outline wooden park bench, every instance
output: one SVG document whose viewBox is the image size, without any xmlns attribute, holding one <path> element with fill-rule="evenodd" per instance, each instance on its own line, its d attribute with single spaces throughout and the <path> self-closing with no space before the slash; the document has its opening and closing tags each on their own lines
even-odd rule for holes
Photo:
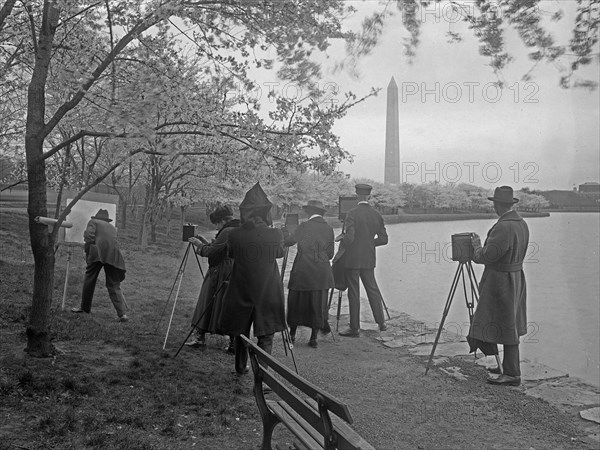
<svg viewBox="0 0 600 450">
<path fill-rule="evenodd" d="M 242 337 L 248 347 L 252 369 L 254 374 L 254 385 L 253 390 L 263 423 L 263 435 L 262 450 L 271 450 L 272 435 L 276 425 L 281 422 L 293 433 L 303 446 L 295 448 L 322 449 L 332 450 L 337 449 L 375 449 L 371 445 L 347 425 L 353 422 L 347 405 L 303 378 L 265 352 L 243 335 Z M 279 396 L 279 400 L 265 400 L 263 383 Z M 300 392 L 302 396 L 293 391 L 292 387 Z"/>
</svg>

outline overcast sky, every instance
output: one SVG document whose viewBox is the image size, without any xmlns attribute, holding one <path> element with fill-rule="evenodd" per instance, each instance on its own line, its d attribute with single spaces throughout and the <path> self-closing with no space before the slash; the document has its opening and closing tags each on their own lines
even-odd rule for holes
<svg viewBox="0 0 600 450">
<path fill-rule="evenodd" d="M 439 17 L 437 24 L 433 9 L 423 20 L 420 46 L 412 65 L 402 53 L 402 41 L 407 36 L 399 15 L 388 23 L 383 39 L 373 54 L 358 63 L 359 78 L 354 78 L 347 73 L 327 70 L 322 83 L 333 82 L 343 91 L 366 94 L 371 86 L 384 88 L 379 95 L 354 108 L 335 128 L 345 149 L 355 155 L 353 164 L 343 162 L 341 169 L 355 177 L 364 177 L 383 182 L 385 133 L 386 89 L 391 77 L 395 78 L 399 91 L 401 179 L 413 183 L 428 182 L 433 180 L 463 182 L 489 187 L 505 184 L 533 189 L 568 189 L 586 181 L 599 181 L 599 92 L 582 89 L 565 90 L 558 86 L 560 72 L 554 65 L 542 64 L 535 69 L 530 83 L 521 80 L 533 65 L 516 35 L 507 35 L 508 49 L 514 60 L 501 74 L 507 87 L 501 91 L 491 84 L 498 80 L 488 64 L 489 60 L 479 55 L 477 42 L 462 22 L 455 22 L 443 5 L 436 6 Z M 558 43 L 567 43 L 570 37 L 575 2 L 542 2 L 544 9 L 555 11 L 559 6 L 566 12 L 565 18 L 559 23 L 552 23 L 550 28 Z M 353 2 L 360 10 L 349 24 L 355 27 L 368 12 L 377 7 L 378 1 Z M 581 71 L 580 76 L 598 80 L 598 59 L 591 67 Z M 446 34 L 448 30 L 462 33 L 463 43 L 448 44 Z M 330 49 L 328 62 L 338 61 L 343 57 L 342 47 Z"/>
</svg>

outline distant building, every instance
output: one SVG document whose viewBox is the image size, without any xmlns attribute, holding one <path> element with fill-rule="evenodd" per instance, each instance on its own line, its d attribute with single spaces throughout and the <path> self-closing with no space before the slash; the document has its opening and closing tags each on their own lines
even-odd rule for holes
<svg viewBox="0 0 600 450">
<path fill-rule="evenodd" d="M 600 184 L 597 182 L 585 182 L 587 183 L 580 184 L 579 187 L 579 191 L 580 193 L 589 194 L 600 194 Z"/>
</svg>

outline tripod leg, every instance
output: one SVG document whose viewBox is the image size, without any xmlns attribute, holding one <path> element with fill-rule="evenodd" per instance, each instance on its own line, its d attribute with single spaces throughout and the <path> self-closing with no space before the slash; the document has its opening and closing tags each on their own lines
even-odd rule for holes
<svg viewBox="0 0 600 450">
<path fill-rule="evenodd" d="M 169 294 L 162 311 L 159 319 L 157 323 L 154 331 L 156 332 L 161 321 L 164 316 L 166 309 L 178 279 L 180 275 L 183 276 L 183 270 L 184 272 L 190 246 L 194 244 L 189 243 L 181 262 L 176 276 L 172 286 Z"/>
<path fill-rule="evenodd" d="M 503 367 L 501 363 L 500 358 L 498 354 L 496 354 L 495 357 L 498 367 L 500 370 L 500 374 L 503 374 Z"/>
<path fill-rule="evenodd" d="M 204 280 L 204 273 L 201 264 L 200 260 L 197 253 L 196 252 L 194 248 L 194 255 L 198 265 L 202 277 Z M 190 243 L 190 246 L 194 245 Z"/>
<path fill-rule="evenodd" d="M 390 318 L 391 319 L 388 309 L 385 302 L 384 301 L 382 296 L 381 299 L 382 303 L 387 315 L 389 321 Z"/>
<path fill-rule="evenodd" d="M 469 277 L 471 292 L 471 303 L 467 302 L 468 313 L 469 313 L 470 324 L 472 324 L 473 320 L 475 302 L 479 301 L 478 285 L 476 277 L 471 261 L 468 261 L 466 267 L 467 265 L 467 273 Z"/>
<path fill-rule="evenodd" d="M 327 307 L 328 312 L 331 307 L 332 301 L 332 300 L 335 288 L 332 288 L 330 292 Z"/>
<path fill-rule="evenodd" d="M 460 275 L 462 272 L 462 264 L 464 263 L 459 263 L 459 266 L 456 271 L 444 309 L 442 317 L 437 333 L 432 349 L 426 368 L 425 375 L 427 375 L 431 363 L 443 328 L 444 323 L 448 313 L 459 281 Z"/>
<path fill-rule="evenodd" d="M 285 247 L 283 260 L 282 262 L 281 277 L 282 283 L 284 279 L 287 262 L 289 251 L 289 247 Z"/>
<path fill-rule="evenodd" d="M 163 345 L 163 350 L 165 349 L 172 321 L 181 285 L 183 278 L 183 274 L 185 270 L 186 265 L 190 247 L 188 247 L 184 256 L 184 260 L 182 262 L 182 269 L 177 290 L 175 297 L 173 306 L 172 311 L 169 322 Z"/>
<path fill-rule="evenodd" d="M 342 295 L 343 295 L 342 291 L 338 291 L 338 303 L 337 308 L 336 327 L 336 331 L 340 330 L 339 329 L 339 323 L 341 311 L 341 307 Z"/>
</svg>

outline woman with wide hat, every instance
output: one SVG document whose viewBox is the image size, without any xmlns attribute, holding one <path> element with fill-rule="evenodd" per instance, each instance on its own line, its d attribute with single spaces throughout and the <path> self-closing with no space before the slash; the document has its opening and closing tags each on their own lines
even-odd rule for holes
<svg viewBox="0 0 600 450">
<path fill-rule="evenodd" d="M 330 261 L 334 254 L 334 233 L 332 228 L 323 217 L 326 211 L 321 200 L 310 200 L 303 208 L 308 216 L 308 220 L 300 224 L 286 240 L 286 245 L 292 245 L 297 244 L 297 253 L 290 274 L 288 286 L 289 291 L 288 296 L 287 322 L 290 328 L 291 337 L 294 342 L 298 325 L 311 328 L 311 333 L 308 344 L 313 348 L 317 348 L 317 335 L 320 328 L 326 332 L 330 330 L 327 314 L 327 292 L 335 286 Z"/>
<path fill-rule="evenodd" d="M 250 336 L 251 327 L 258 340 L 258 346 L 268 353 L 271 353 L 274 334 L 286 328 L 283 286 L 278 265 L 276 259 L 283 257 L 284 253 L 282 230 L 270 227 L 272 221 L 270 212 L 272 205 L 257 182 L 247 193 L 240 206 L 240 214 L 242 226 L 231 231 L 228 237 L 229 256 L 233 258 L 234 262 L 228 286 L 223 299 L 223 305 L 219 319 L 219 332 L 235 336 L 235 369 L 238 374 L 247 373 L 248 350 L 239 335 Z"/>
<path fill-rule="evenodd" d="M 225 284 L 229 278 L 233 264 L 233 259 L 229 257 L 227 249 L 227 240 L 230 232 L 240 226 L 240 220 L 233 218 L 232 208 L 227 205 L 219 205 L 208 217 L 218 231 L 212 243 L 198 237 L 193 237 L 188 240 L 195 246 L 197 254 L 208 258 L 208 269 L 201 288 L 198 300 L 192 320 L 192 327 L 196 329 L 195 337 L 185 345 L 193 347 L 205 347 L 205 334 L 208 332 L 212 334 L 217 334 L 217 320 L 222 304 L 221 300 L 225 291 Z M 229 345 L 226 350 L 233 354 L 233 337 L 231 337 Z"/>
</svg>

